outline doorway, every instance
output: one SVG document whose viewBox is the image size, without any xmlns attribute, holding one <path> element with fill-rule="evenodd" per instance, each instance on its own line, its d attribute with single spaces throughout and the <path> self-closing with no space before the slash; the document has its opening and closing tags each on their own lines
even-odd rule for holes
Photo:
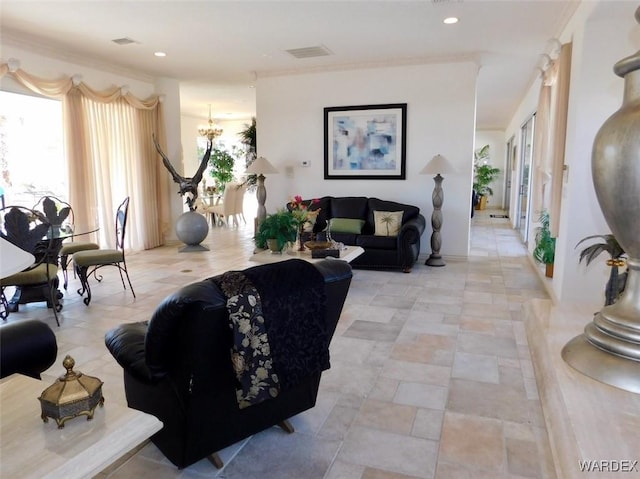
<svg viewBox="0 0 640 479">
<path fill-rule="evenodd" d="M 515 138 L 516 137 L 512 136 L 507 143 L 506 148 L 507 152 L 506 163 L 506 167 L 504 176 L 505 180 L 504 204 L 504 208 L 509 214 L 510 210 L 511 191 L 512 175 L 515 159 Z"/>
<path fill-rule="evenodd" d="M 518 202 L 516 227 L 520 234 L 522 241 L 526 246 L 528 243 L 530 205 L 530 196 L 531 166 L 533 155 L 533 139 L 535 124 L 535 114 L 533 114 L 521 128 L 520 137 L 520 168 Z"/>
</svg>

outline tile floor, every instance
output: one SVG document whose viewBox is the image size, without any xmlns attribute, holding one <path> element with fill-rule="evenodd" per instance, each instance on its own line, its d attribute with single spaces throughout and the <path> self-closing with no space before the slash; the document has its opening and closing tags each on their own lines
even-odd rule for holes
<svg viewBox="0 0 640 479">
<path fill-rule="evenodd" d="M 220 452 L 226 466 L 218 472 L 206 459 L 179 471 L 150 442 L 120 466 L 101 473 L 101 478 L 190 478 L 217 477 L 231 479 L 440 479 L 555 478 L 548 442 L 520 308 L 527 299 L 548 297 L 507 219 L 490 218 L 489 211 L 482 211 L 472 221 L 472 249 L 468 259 L 449 258 L 445 268 L 429 268 L 419 261 L 411 274 L 354 270 L 353 282 L 331 348 L 331 369 L 324 372 L 316 407 L 290 420 L 297 431 L 291 436 L 274 427 Z M 80 282 L 72 280 L 65 298 L 60 327 L 56 327 L 51 313 L 41 304 L 28 305 L 9 317 L 10 322 L 36 317 L 50 324 L 58 337 L 59 361 L 42 376 L 47 384 L 63 372 L 60 360 L 68 353 L 76 359 L 76 369 L 103 379 L 106 402 L 125 403 L 121 371 L 104 346 L 103 333 L 115 324 L 146 320 L 162 298 L 181 285 L 231 269 L 241 269 L 255 264 L 248 261 L 253 249 L 252 224 L 233 229 L 213 227 L 206 241 L 211 252 L 179 253 L 177 244 L 127 256 L 136 298 L 122 288 L 116 269 L 104 269 L 104 283 L 94 286 L 92 304 L 87 308 L 74 293 Z"/>
</svg>

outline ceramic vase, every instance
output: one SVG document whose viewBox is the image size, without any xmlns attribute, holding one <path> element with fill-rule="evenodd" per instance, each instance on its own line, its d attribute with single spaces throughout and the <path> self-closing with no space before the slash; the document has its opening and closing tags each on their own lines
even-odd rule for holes
<svg viewBox="0 0 640 479">
<path fill-rule="evenodd" d="M 640 217 L 638 213 L 640 209 L 640 51 L 616 63 L 614 71 L 617 75 L 624 78 L 624 96 L 622 106 L 605 121 L 595 137 L 592 153 L 592 175 L 598 201 L 611 232 L 628 255 L 628 276 L 625 290 L 614 304 L 603 307 L 586 327 L 584 333 L 570 341 L 562 351 L 563 358 L 574 368 L 595 379 L 632 392 L 640 393 Z M 636 20 L 640 23 L 640 7 L 635 12 Z"/>
</svg>

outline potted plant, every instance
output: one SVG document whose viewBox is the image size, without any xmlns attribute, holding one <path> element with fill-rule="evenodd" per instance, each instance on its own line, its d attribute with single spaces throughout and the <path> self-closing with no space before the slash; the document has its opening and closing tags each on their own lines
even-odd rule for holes
<svg viewBox="0 0 640 479">
<path fill-rule="evenodd" d="M 538 219 L 540 226 L 536 229 L 535 242 L 536 245 L 533 251 L 533 257 L 537 262 L 545 265 L 545 276 L 551 278 L 553 277 L 553 268 L 555 257 L 555 253 L 556 239 L 552 237 L 549 229 L 550 223 L 549 214 L 547 210 L 542 210 Z"/>
<path fill-rule="evenodd" d="M 579 262 L 585 259 L 587 267 L 599 254 L 606 252 L 610 257 L 606 264 L 610 267 L 610 273 L 609 278 L 605 287 L 605 306 L 613 304 L 624 289 L 626 284 L 627 272 L 619 274 L 618 268 L 625 265 L 625 252 L 616 239 L 611 233 L 604 235 L 594 235 L 586 237 L 577 243 L 576 248 L 584 242 L 592 239 L 601 238 L 604 242 L 592 244 L 580 252 Z"/>
<path fill-rule="evenodd" d="M 490 145 L 487 144 L 478 150 L 474 152 L 474 176 L 473 189 L 476 193 L 478 197 L 478 201 L 476 205 L 476 209 L 481 210 L 485 209 L 489 195 L 493 195 L 493 191 L 489 185 L 496 179 L 500 172 L 500 169 L 493 167 L 488 163 L 490 155 Z"/>
<path fill-rule="evenodd" d="M 261 222 L 255 239 L 257 247 L 265 249 L 267 246 L 274 253 L 282 251 L 287 244 L 295 241 L 297 234 L 297 222 L 292 213 L 284 210 L 278 210 L 276 213 L 269 215 Z"/>
<path fill-rule="evenodd" d="M 256 118 L 252 116 L 250 124 L 244 124 L 244 129 L 239 132 L 240 142 L 246 147 L 245 162 L 245 168 L 249 167 L 257 157 L 257 141 Z M 255 187 L 257 183 L 257 174 L 249 174 L 245 182 L 249 188 Z"/>
<path fill-rule="evenodd" d="M 235 161 L 235 159 L 231 153 L 225 150 L 218 148 L 213 148 L 209 161 L 209 166 L 211 167 L 210 176 L 214 178 L 215 185 L 219 192 L 224 192 L 224 185 L 229 182 L 233 181 L 234 177 L 233 172 Z"/>
</svg>

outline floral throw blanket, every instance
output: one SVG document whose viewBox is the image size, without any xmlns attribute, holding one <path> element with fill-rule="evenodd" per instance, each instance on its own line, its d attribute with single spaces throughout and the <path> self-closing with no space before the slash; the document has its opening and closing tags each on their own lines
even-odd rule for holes
<svg viewBox="0 0 640 479">
<path fill-rule="evenodd" d="M 243 272 L 231 271 L 213 279 L 227 298 L 227 307 L 234 340 L 231 357 L 238 385 L 236 392 L 238 403 L 241 409 L 277 396 L 281 390 L 288 390 L 309 375 L 329 368 L 328 340 L 325 323 L 325 309 L 324 278 L 311 264 L 300 260 L 290 260 L 275 268 L 266 265 L 248 269 Z"/>
</svg>

